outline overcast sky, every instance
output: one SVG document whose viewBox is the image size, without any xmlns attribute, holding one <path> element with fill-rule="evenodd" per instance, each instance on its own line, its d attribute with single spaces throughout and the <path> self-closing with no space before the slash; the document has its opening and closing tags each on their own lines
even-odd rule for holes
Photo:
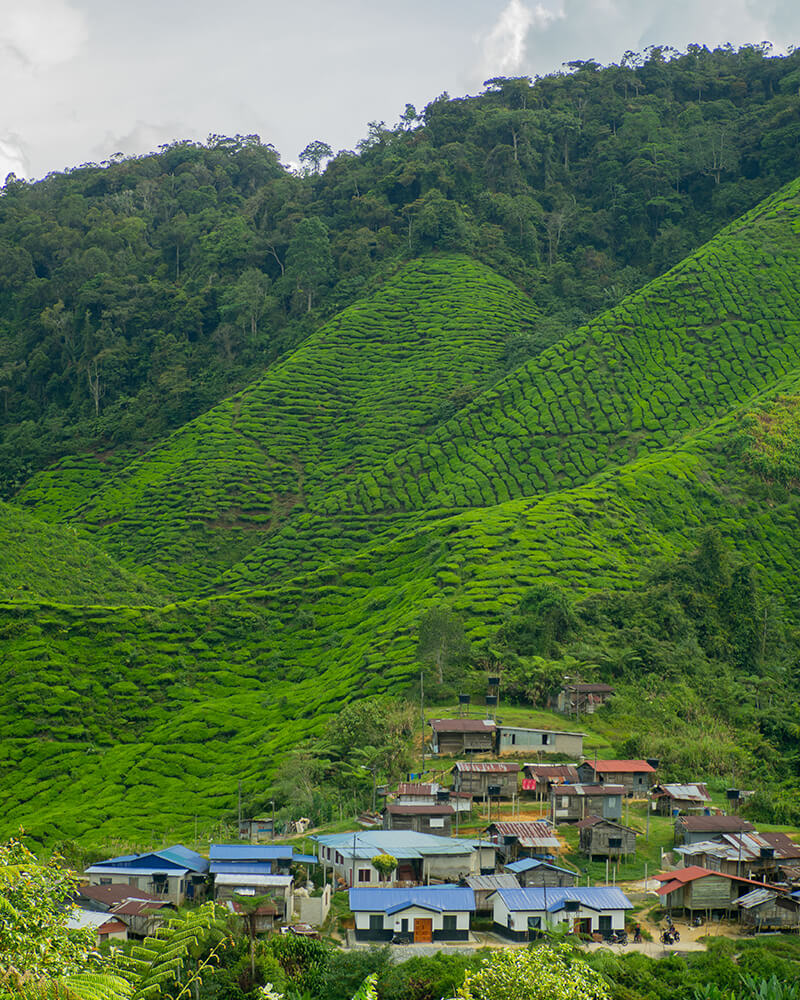
<svg viewBox="0 0 800 1000">
<path fill-rule="evenodd" d="M 205 139 L 209 133 L 257 133 L 277 147 L 285 162 L 294 162 L 306 142 L 319 137 L 336 149 L 353 148 L 372 118 L 394 124 L 408 101 L 420 108 L 445 90 L 453 96 L 479 92 L 483 80 L 496 75 L 544 74 L 572 59 L 618 60 L 623 51 L 663 43 L 683 49 L 690 42 L 737 45 L 770 39 L 779 51 L 800 40 L 799 0 L 405 0 L 401 3 L 384 0 L 226 0 L 0 0 L 0 184 L 10 170 L 28 179 L 88 161 L 102 161 L 115 152 L 140 153 L 180 138 Z"/>
</svg>

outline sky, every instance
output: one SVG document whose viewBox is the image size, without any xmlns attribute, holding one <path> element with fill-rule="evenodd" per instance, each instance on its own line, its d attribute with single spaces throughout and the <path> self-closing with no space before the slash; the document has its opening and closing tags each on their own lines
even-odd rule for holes
<svg viewBox="0 0 800 1000">
<path fill-rule="evenodd" d="M 9 172 L 30 179 L 85 162 L 102 162 L 115 153 L 138 154 L 179 139 L 204 140 L 210 134 L 256 133 L 277 147 L 285 163 L 296 163 L 299 151 L 314 138 L 328 142 L 334 150 L 354 148 L 372 119 L 394 125 L 408 102 L 420 109 L 445 91 L 452 96 L 479 93 L 484 80 L 499 75 L 537 75 L 559 70 L 565 61 L 590 58 L 602 63 L 616 62 L 627 49 L 642 51 L 648 44 L 668 44 L 680 49 L 693 42 L 709 45 L 772 42 L 778 52 L 800 41 L 800 3 L 796 0 L 406 0 L 402 3 L 379 0 L 225 0 L 0 0 L 0 184 Z"/>
</svg>

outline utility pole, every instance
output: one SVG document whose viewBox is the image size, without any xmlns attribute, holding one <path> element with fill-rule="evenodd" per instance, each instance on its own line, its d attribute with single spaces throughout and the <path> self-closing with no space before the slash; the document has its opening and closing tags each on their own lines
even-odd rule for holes
<svg viewBox="0 0 800 1000">
<path fill-rule="evenodd" d="M 274 841 L 275 833 L 275 806 L 274 799 L 271 800 L 272 811 L 271 834 L 270 839 Z"/>
<path fill-rule="evenodd" d="M 242 783 L 240 778 L 238 784 L 238 831 L 237 836 L 241 839 L 242 821 Z"/>
<path fill-rule="evenodd" d="M 420 700 L 421 722 L 421 757 L 422 765 L 421 770 L 424 771 L 425 767 L 425 726 L 424 703 L 424 673 L 422 669 L 420 671 Z"/>
</svg>

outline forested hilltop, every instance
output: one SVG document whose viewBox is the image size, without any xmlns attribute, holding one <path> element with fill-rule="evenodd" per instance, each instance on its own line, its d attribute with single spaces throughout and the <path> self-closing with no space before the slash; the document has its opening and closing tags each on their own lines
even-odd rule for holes
<svg viewBox="0 0 800 1000">
<path fill-rule="evenodd" d="M 539 323 L 506 340 L 506 365 L 514 366 L 671 266 L 760 199 L 800 172 L 800 54 L 774 58 L 765 45 L 713 50 L 694 45 L 683 55 L 657 46 L 604 69 L 593 62 L 572 62 L 557 76 L 490 80 L 481 96 L 455 99 L 442 95 L 419 112 L 408 106 L 395 126 L 373 121 L 357 151 L 333 152 L 319 139 L 304 152 L 305 177 L 283 168 L 277 152 L 254 136 L 210 137 L 206 145 L 178 141 L 149 156 L 90 164 L 31 185 L 10 179 L 0 201 L 0 495 L 11 495 L 31 473 L 62 456 L 96 449 L 106 464 L 142 448 L 246 384 L 333 314 L 368 291 L 403 261 L 433 250 L 462 251 L 488 264 L 533 298 L 542 315 Z"/>
<path fill-rule="evenodd" d="M 0 348 L 5 376 L 0 459 L 7 498 L 0 506 L 0 816 L 9 834 L 23 822 L 40 839 L 137 845 L 209 832 L 235 815 L 238 782 L 248 813 L 275 801 L 280 815 L 332 820 L 368 803 L 372 772 L 394 778 L 419 730 L 396 702 L 424 672 L 429 704 L 448 706 L 459 689 L 485 693 L 486 670 L 502 671 L 504 702 L 537 712 L 566 675 L 614 683 L 618 695 L 598 714 L 590 740 L 607 756 L 660 756 L 664 777 L 756 788 L 752 816 L 773 823 L 800 823 L 798 706 L 800 515 L 800 54 L 777 59 L 753 48 L 675 55 L 656 49 L 605 69 L 584 62 L 543 80 L 494 80 L 480 97 L 434 100 L 419 117 L 410 107 L 395 128 L 374 123 L 357 153 L 331 154 L 320 141 L 305 150 L 306 176 L 289 173 L 255 136 L 176 144 L 148 157 L 83 168 L 33 184 L 9 181 L 0 200 Z"/>
</svg>

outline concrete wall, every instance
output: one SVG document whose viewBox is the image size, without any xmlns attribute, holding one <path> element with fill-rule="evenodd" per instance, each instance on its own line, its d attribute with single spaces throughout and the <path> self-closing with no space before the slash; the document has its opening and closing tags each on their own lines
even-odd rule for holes
<svg viewBox="0 0 800 1000">
<path fill-rule="evenodd" d="M 469 911 L 455 911 L 437 912 L 419 907 L 413 906 L 394 914 L 387 915 L 379 911 L 366 912 L 360 911 L 354 913 L 356 940 L 388 940 L 395 934 L 404 933 L 414 935 L 414 919 L 431 919 L 432 923 L 434 940 L 466 940 L 469 934 L 470 916 Z M 370 915 L 380 915 L 383 919 L 383 929 L 380 936 L 370 930 Z M 443 923 L 445 916 L 456 916 L 456 931 L 444 931 Z"/>
<path fill-rule="evenodd" d="M 520 752 L 535 751 L 542 753 L 555 753 L 579 757 L 583 752 L 583 735 L 560 732 L 509 727 L 501 727 L 499 731 L 499 749 L 501 754 Z"/>
<path fill-rule="evenodd" d="M 86 875 L 90 885 L 129 885 L 133 890 L 140 889 L 150 892 L 162 900 L 167 900 L 178 905 L 184 901 L 187 879 L 175 876 L 169 876 L 167 880 L 167 893 L 160 892 L 154 886 L 151 874 L 146 874 L 131 876 L 115 873 L 111 869 L 101 874 Z"/>
<path fill-rule="evenodd" d="M 295 900 L 299 909 L 299 921 L 315 927 L 321 926 L 326 918 L 330 909 L 332 894 L 330 884 L 325 884 L 322 896 L 312 897 L 296 896 Z"/>
</svg>

